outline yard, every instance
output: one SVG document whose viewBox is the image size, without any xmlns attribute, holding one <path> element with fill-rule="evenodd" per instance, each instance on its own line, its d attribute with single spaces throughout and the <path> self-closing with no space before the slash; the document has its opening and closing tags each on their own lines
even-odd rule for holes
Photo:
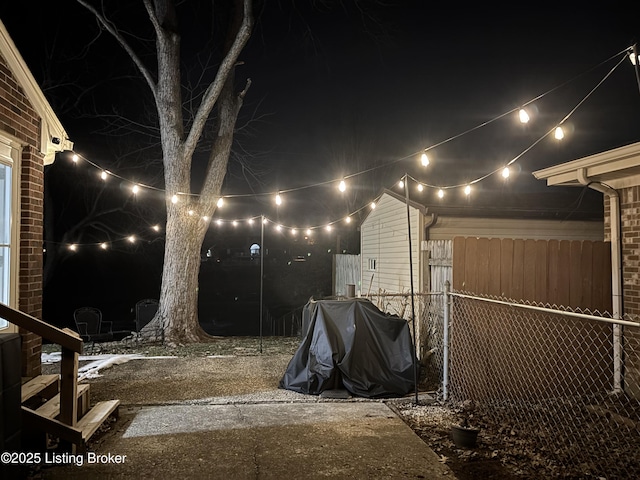
<svg viewBox="0 0 640 480">
<path fill-rule="evenodd" d="M 138 354 L 150 357 L 172 357 L 167 361 L 159 362 L 133 361 L 107 368 L 90 380 L 93 400 L 119 398 L 124 408 L 170 403 L 214 402 L 235 403 L 287 401 L 298 398 L 300 394 L 278 389 L 278 382 L 300 339 L 289 337 L 265 337 L 262 341 L 263 354 L 260 354 L 260 339 L 256 337 L 225 337 L 208 344 L 198 344 L 171 348 L 160 345 L 137 345 L 118 342 L 100 345 L 96 350 L 97 355 L 112 353 L 128 355 Z M 400 401 L 387 402 L 399 415 L 453 471 L 459 479 L 486 478 L 590 478 L 588 465 L 575 465 L 571 471 L 564 465 L 558 465 L 544 457 L 545 446 L 533 441 L 515 424 L 495 424 L 470 404 L 453 406 L 436 403 L 428 405 L 415 405 L 411 396 Z M 481 428 L 477 449 L 457 449 L 450 437 L 450 426 L 458 422 L 463 415 Z M 616 446 L 595 450 L 601 457 L 591 459 L 600 466 L 614 461 L 614 457 L 609 454 Z M 640 464 L 640 455 L 626 460 L 631 464 Z M 46 353 L 54 350 L 54 346 L 45 346 Z M 44 373 L 55 366 L 43 365 Z M 89 361 L 81 360 L 81 368 Z M 99 435 L 94 441 L 102 441 Z M 614 475 L 607 478 L 621 478 Z"/>
</svg>

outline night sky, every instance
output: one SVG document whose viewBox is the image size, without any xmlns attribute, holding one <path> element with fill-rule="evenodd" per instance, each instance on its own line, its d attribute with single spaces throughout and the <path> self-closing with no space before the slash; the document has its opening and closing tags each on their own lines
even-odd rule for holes
<svg viewBox="0 0 640 480">
<path fill-rule="evenodd" d="M 547 187 L 531 175 L 533 171 L 640 140 L 640 88 L 632 65 L 627 59 L 582 103 L 640 35 L 638 9 L 618 1 L 572 7 L 554 2 L 516 2 L 507 7 L 463 2 L 382 1 L 353 2 L 268 0 L 258 9 L 255 30 L 235 76 L 240 88 L 249 77 L 253 81 L 240 116 L 232 160 L 222 193 L 249 195 L 240 199 L 230 198 L 216 216 L 229 219 L 263 214 L 288 226 L 320 225 L 340 219 L 366 205 L 385 188 L 393 188 L 405 173 L 434 186 L 462 185 L 501 167 L 539 141 L 513 165 L 508 182 L 496 174 L 476 184 L 469 199 L 453 188 L 441 201 L 432 188 L 413 198 L 425 204 L 554 213 L 560 218 L 603 215 L 600 193 Z M 114 128 L 114 113 L 144 119 L 149 93 L 124 54 L 107 33 L 100 36 L 92 16 L 71 0 L 50 2 L 1 2 L 0 16 L 73 141 L 77 151 L 103 167 L 112 169 L 126 177 L 163 187 L 158 168 L 147 162 L 160 159 L 149 138 L 134 136 Z M 207 51 L 206 33 L 214 21 L 202 2 L 183 2 L 183 61 L 192 74 L 197 52 Z M 141 46 L 150 29 L 138 2 L 105 2 L 117 8 L 116 17 L 142 34 L 130 40 Z M 63 157 L 52 168 L 61 170 L 48 186 L 52 195 L 92 186 L 73 178 Z M 517 122 L 515 112 L 478 130 L 474 128 L 551 91 L 531 106 L 532 120 L 525 127 Z M 567 137 L 561 142 L 541 137 L 581 102 L 567 122 Z M 419 152 L 437 144 L 429 153 L 432 163 L 425 169 L 419 166 Z M 284 205 L 274 208 L 273 192 L 300 189 L 284 195 Z M 333 181 L 348 176 L 349 191 L 340 195 Z M 146 278 L 156 286 L 160 271 L 158 265 Z M 104 277 L 109 271 L 109 262 L 92 267 Z M 216 241 L 215 226 L 205 242 L 205 248 Z M 164 211 L 160 201 L 154 214 L 160 221 Z M 148 59 L 153 60 L 153 46 L 146 43 Z M 196 156 L 194 169 L 197 173 L 202 161 Z M 155 296 L 153 291 L 135 295 Z"/>
<path fill-rule="evenodd" d="M 326 222 L 361 207 L 407 172 L 426 183 L 441 186 L 463 184 L 492 171 L 521 153 L 577 105 L 621 57 L 605 62 L 637 41 L 637 13 L 615 2 L 575 9 L 552 2 L 536 2 L 504 8 L 454 2 L 434 7 L 430 1 L 355 2 L 306 2 L 268 1 L 260 8 L 253 36 L 237 71 L 238 86 L 248 77 L 253 82 L 240 119 L 233 162 L 223 192 L 227 194 L 267 193 L 317 184 L 375 168 L 371 173 L 350 177 L 351 194 L 339 199 L 334 184 L 303 190 L 287 196 L 288 212 L 284 204 L 276 213 L 285 224 Z M 129 63 L 106 33 L 95 39 L 96 27 L 90 15 L 72 1 L 48 2 L 34 12 L 28 1 L 0 7 L 0 15 L 37 78 L 41 80 L 78 151 L 108 167 L 119 154 L 105 149 L 100 131 L 109 119 L 88 119 L 81 115 L 92 110 L 126 112 L 128 105 L 137 108 L 146 86 L 137 81 L 109 78 L 132 73 Z M 475 186 L 475 201 L 481 206 L 480 194 L 539 192 L 545 188 L 529 174 L 535 170 L 640 140 L 640 90 L 631 64 L 627 60 L 577 109 L 568 122 L 570 132 L 560 144 L 547 137 L 517 162 L 507 186 L 495 176 Z M 432 163 L 426 170 L 418 167 L 418 152 L 490 120 L 556 87 L 561 87 L 534 103 L 537 113 L 526 127 L 516 123 L 515 114 L 429 151 Z M 185 62 L 193 62 L 192 52 L 203 44 L 201 28 L 211 23 L 206 10 L 198 9 L 196 15 L 184 16 L 188 29 L 183 41 Z M 226 215 L 274 214 L 271 195 L 244 199 L 242 209 L 229 206 Z M 144 18 L 128 7 L 120 10 L 120 18 L 146 28 Z M 449 195 L 440 201 L 430 189 L 421 200 L 426 203 L 459 202 L 459 195 Z M 34 27 L 24 28 L 23 19 L 35 14 L 35 24 L 45 26 L 41 36 L 31 36 Z M 71 78 L 83 92 L 60 86 Z M 53 68 L 47 67 L 47 53 L 53 57 Z M 136 163 L 141 159 L 130 156 L 125 162 Z M 68 97 L 79 98 L 77 105 L 70 104 Z M 302 210 L 311 218 L 299 218 Z"/>
</svg>

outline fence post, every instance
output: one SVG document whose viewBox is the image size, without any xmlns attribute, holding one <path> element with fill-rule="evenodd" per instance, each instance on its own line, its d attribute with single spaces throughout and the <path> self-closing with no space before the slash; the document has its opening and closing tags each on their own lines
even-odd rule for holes
<svg viewBox="0 0 640 480">
<path fill-rule="evenodd" d="M 446 280 L 444 285 L 443 296 L 443 373 L 443 380 L 442 387 L 443 399 L 445 402 L 448 398 L 449 370 L 449 325 L 450 309 L 449 296 L 450 284 L 449 280 Z"/>
</svg>

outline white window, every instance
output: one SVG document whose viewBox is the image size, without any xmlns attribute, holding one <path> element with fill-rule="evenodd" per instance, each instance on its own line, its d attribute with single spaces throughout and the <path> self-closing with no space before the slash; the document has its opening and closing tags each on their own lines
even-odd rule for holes
<svg viewBox="0 0 640 480">
<path fill-rule="evenodd" d="M 12 188 L 12 167 L 0 162 L 0 302 L 6 304 L 10 304 L 11 252 L 11 210 Z M 0 318 L 0 329 L 5 329 L 8 325 L 6 320 Z"/>
<path fill-rule="evenodd" d="M 373 258 L 369 258 L 368 260 L 369 268 L 370 271 L 375 271 L 376 269 L 377 259 Z"/>
</svg>

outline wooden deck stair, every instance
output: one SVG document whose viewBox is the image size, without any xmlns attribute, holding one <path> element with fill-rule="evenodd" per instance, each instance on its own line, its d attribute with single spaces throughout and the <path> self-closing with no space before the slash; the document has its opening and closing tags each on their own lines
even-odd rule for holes
<svg viewBox="0 0 640 480">
<path fill-rule="evenodd" d="M 78 449 L 85 449 L 87 441 L 111 414 L 118 415 L 119 400 L 102 401 L 90 408 L 89 393 L 89 385 L 78 384 L 78 358 L 83 349 L 83 341 L 77 333 L 68 329 L 60 329 L 25 313 L 0 303 L 0 317 L 61 347 L 60 375 L 42 375 L 28 379 L 23 379 L 22 389 L 22 423 L 24 431 L 41 432 L 59 437 L 64 445 L 74 452 Z"/>
<path fill-rule="evenodd" d="M 24 419 L 27 426 L 59 436 L 84 450 L 87 442 L 111 415 L 118 416 L 119 400 L 101 401 L 90 407 L 90 384 L 78 384 L 76 393 L 77 401 L 77 416 L 75 426 L 66 425 L 59 420 L 60 410 L 59 375 L 42 375 L 29 379 L 23 379 L 22 392 L 22 407 Z"/>
</svg>

